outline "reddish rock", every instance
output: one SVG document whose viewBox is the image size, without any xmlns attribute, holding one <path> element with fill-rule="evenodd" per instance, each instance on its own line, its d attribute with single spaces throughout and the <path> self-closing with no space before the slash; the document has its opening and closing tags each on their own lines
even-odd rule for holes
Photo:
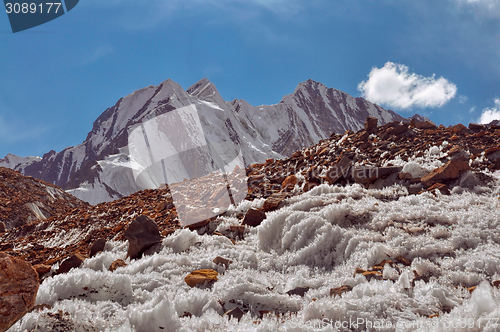
<svg viewBox="0 0 500 332">
<path fill-rule="evenodd" d="M 238 233 L 242 235 L 244 234 L 246 227 L 241 225 L 230 225 L 230 231 Z"/>
<path fill-rule="evenodd" d="M 120 267 L 124 267 L 127 266 L 126 262 L 121 259 L 117 259 L 111 265 L 110 264 L 109 271 L 113 272 L 114 271 Z"/>
<path fill-rule="evenodd" d="M 491 148 L 487 148 L 489 149 L 485 150 L 485 156 L 489 156 L 489 155 L 494 153 L 498 151 L 500 151 L 500 147 L 493 147 Z"/>
<path fill-rule="evenodd" d="M 281 203 L 286 199 L 290 197 L 290 195 L 286 193 L 275 193 L 268 197 L 264 203 L 263 207 L 263 211 L 266 212 L 270 211 L 275 210 L 281 207 Z"/>
<path fill-rule="evenodd" d="M 339 162 L 333 165 L 326 174 L 326 179 L 328 183 L 332 185 L 342 178 L 347 176 L 349 172 L 349 170 L 352 164 L 352 160 L 348 157 L 344 155 L 343 155 Z"/>
<path fill-rule="evenodd" d="M 209 224 L 212 219 L 206 219 L 199 222 L 191 224 L 185 227 L 185 228 L 189 228 L 191 230 L 195 230 L 205 226 Z"/>
<path fill-rule="evenodd" d="M 13 243 L 8 243 L 4 244 L 0 244 L 0 252 L 5 251 L 9 251 L 13 250 L 14 246 Z"/>
<path fill-rule="evenodd" d="M 373 278 L 377 280 L 383 279 L 382 278 L 382 273 L 378 271 L 367 271 L 362 273 L 362 275 L 369 281 Z"/>
<path fill-rule="evenodd" d="M 456 124 L 458 125 L 453 126 L 452 131 L 452 133 L 456 134 L 460 134 L 465 131 L 467 130 L 467 126 L 466 128 L 465 126 L 461 124 Z"/>
<path fill-rule="evenodd" d="M 197 270 L 192 272 L 187 276 L 185 278 L 185 282 L 191 287 L 199 286 L 204 284 L 207 283 L 209 284 L 218 281 L 217 276 L 218 276 L 218 272 L 214 270 L 210 269 L 203 269 L 201 270 Z"/>
<path fill-rule="evenodd" d="M 397 256 L 395 259 L 396 262 L 402 264 L 406 266 L 411 266 L 411 264 L 412 262 L 408 259 L 402 256 Z"/>
<path fill-rule="evenodd" d="M 306 182 L 303 189 L 304 192 L 308 192 L 309 191 L 317 186 L 318 186 L 318 184 L 313 182 Z"/>
<path fill-rule="evenodd" d="M 214 263 L 218 265 L 223 265 L 227 269 L 232 262 L 232 261 L 221 257 L 217 257 L 213 260 L 213 264 Z"/>
<path fill-rule="evenodd" d="M 433 123 L 431 121 L 427 121 L 428 120 L 424 121 L 418 121 L 416 122 L 414 127 L 418 129 L 437 129 L 437 126 Z"/>
<path fill-rule="evenodd" d="M 37 264 L 39 265 L 34 265 L 33 267 L 39 276 L 40 277 L 47 273 L 51 271 L 51 266 L 42 264 Z"/>
<path fill-rule="evenodd" d="M 144 251 L 155 244 L 162 242 L 162 238 L 160 235 L 158 227 L 154 221 L 150 218 L 144 215 L 142 215 L 133 220 L 130 224 L 124 233 L 124 237 L 128 240 L 129 244 L 127 256 L 133 259 L 140 257 Z"/>
<path fill-rule="evenodd" d="M 286 177 L 284 181 L 282 183 L 282 187 L 283 189 L 287 188 L 292 190 L 297 183 L 297 179 L 295 175 L 291 175 L 287 177 Z"/>
<path fill-rule="evenodd" d="M 402 169 L 402 167 L 398 167 L 394 166 L 390 167 L 370 167 L 361 166 L 357 167 L 354 167 L 352 171 L 352 176 L 355 182 L 361 184 L 368 185 L 374 182 L 378 179 L 385 178 L 394 173 L 399 173 Z"/>
<path fill-rule="evenodd" d="M 5 223 L 1 222 L 0 223 L 0 233 L 4 233 L 6 230 L 6 228 Z"/>
<path fill-rule="evenodd" d="M 0 252 L 0 331 L 6 331 L 15 323 L 34 307 L 39 284 L 39 280 L 38 275 L 34 268 L 28 263 L 15 257 L 12 257 L 5 253 Z"/>
<path fill-rule="evenodd" d="M 94 241 L 89 250 L 89 257 L 93 257 L 95 255 L 99 252 L 102 252 L 104 249 L 106 242 L 104 239 L 101 238 L 95 241 Z"/>
<path fill-rule="evenodd" d="M 461 174 L 470 168 L 468 164 L 464 158 L 457 158 L 451 160 L 441 167 L 434 170 L 430 173 L 422 177 L 421 181 L 424 186 L 429 187 L 436 183 L 441 183 L 451 181 L 459 178 Z"/>
<path fill-rule="evenodd" d="M 163 210 L 171 209 L 173 206 L 172 202 L 164 201 L 163 201 L 157 205 L 155 209 L 158 212 L 165 211 Z"/>
<path fill-rule="evenodd" d="M 438 190 L 444 195 L 451 195 L 451 193 L 448 187 L 444 184 L 440 183 L 436 183 L 427 189 L 426 191 L 431 192 L 435 192 L 433 191 Z"/>
<path fill-rule="evenodd" d="M 409 124 L 407 123 L 402 123 L 398 125 L 397 125 L 394 127 L 390 128 L 387 130 L 387 134 L 394 135 L 399 135 L 403 133 L 408 130 L 409 126 Z"/>
<path fill-rule="evenodd" d="M 349 285 L 345 285 L 340 287 L 330 289 L 330 296 L 337 296 L 342 297 L 342 294 L 352 290 L 353 287 Z"/>
<path fill-rule="evenodd" d="M 255 227 L 259 226 L 264 219 L 266 218 L 266 214 L 264 212 L 257 210 L 253 209 L 249 209 L 246 214 L 242 222 L 242 225 L 246 225 L 250 226 Z"/>
<path fill-rule="evenodd" d="M 411 173 L 408 173 L 402 172 L 398 174 L 398 178 L 401 180 L 410 180 L 414 178 L 412 176 Z"/>
<path fill-rule="evenodd" d="M 63 261 L 56 272 L 56 274 L 61 274 L 69 272 L 72 268 L 79 268 L 85 259 L 81 254 L 77 253 L 75 253 Z"/>
<path fill-rule="evenodd" d="M 469 124 L 469 128 L 472 132 L 477 133 L 486 129 L 486 126 L 481 124 L 477 124 L 471 123 Z"/>
</svg>

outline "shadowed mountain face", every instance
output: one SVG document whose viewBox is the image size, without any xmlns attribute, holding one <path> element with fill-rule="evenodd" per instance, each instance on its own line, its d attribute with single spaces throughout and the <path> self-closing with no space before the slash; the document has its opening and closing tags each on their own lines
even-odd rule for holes
<svg viewBox="0 0 500 332">
<path fill-rule="evenodd" d="M 362 128 L 366 118 L 370 116 L 378 118 L 380 124 L 403 120 L 401 116 L 360 98 L 355 98 L 345 93 L 311 80 L 299 84 L 293 93 L 284 97 L 278 104 L 272 105 L 253 106 L 242 100 L 225 101 L 210 81 L 203 79 L 184 91 L 176 82 L 168 80 L 157 86 L 150 86 L 137 91 L 121 99 L 98 117 L 83 144 L 67 148 L 60 152 L 50 151 L 41 158 L 21 158 L 10 155 L 0 161 L 0 166 L 13 168 L 24 174 L 58 185 L 77 197 L 93 204 L 118 198 L 145 188 L 137 185 L 133 174 L 128 147 L 130 131 L 151 119 L 175 110 L 194 105 L 207 138 L 214 142 L 229 142 L 241 152 L 246 165 L 270 158 L 287 157 L 301 148 L 315 144 L 333 133 L 342 133 L 348 130 L 356 131 Z M 186 142 L 196 139 L 188 134 L 183 138 Z"/>
</svg>

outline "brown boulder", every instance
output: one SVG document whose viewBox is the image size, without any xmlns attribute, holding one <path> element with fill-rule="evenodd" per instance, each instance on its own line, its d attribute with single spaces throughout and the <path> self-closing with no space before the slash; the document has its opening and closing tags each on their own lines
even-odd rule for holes
<svg viewBox="0 0 500 332">
<path fill-rule="evenodd" d="M 250 226 L 255 227 L 259 226 L 264 219 L 266 218 L 266 214 L 264 212 L 257 210 L 253 209 L 249 209 L 246 214 L 242 222 L 242 225 L 246 225 Z"/>
<path fill-rule="evenodd" d="M 353 287 L 349 285 L 345 285 L 340 287 L 330 289 L 330 296 L 334 296 L 339 295 L 337 296 L 342 297 L 342 294 L 352 290 Z"/>
<path fill-rule="evenodd" d="M 72 268 L 79 268 L 85 259 L 81 254 L 77 253 L 72 255 L 68 258 L 63 261 L 56 272 L 56 274 L 61 274 L 69 272 Z"/>
<path fill-rule="evenodd" d="M 367 117 L 367 119 L 365 123 L 365 131 L 369 134 L 376 133 L 377 131 L 377 129 L 378 119 L 374 117 Z"/>
<path fill-rule="evenodd" d="M 467 126 L 466 128 L 463 124 L 458 124 L 454 126 L 453 126 L 452 131 L 453 132 L 451 133 L 458 134 L 465 132 L 467 130 Z"/>
<path fill-rule="evenodd" d="M 437 127 L 435 124 L 430 121 L 426 121 L 428 120 L 424 121 L 417 121 L 415 124 L 415 128 L 420 129 L 436 129 Z"/>
<path fill-rule="evenodd" d="M 349 157 L 345 156 L 342 156 L 342 157 L 339 162 L 338 162 L 331 167 L 330 168 L 326 175 L 326 179 L 329 184 L 332 185 L 342 178 L 347 176 L 352 163 L 352 161 Z"/>
<path fill-rule="evenodd" d="M 117 259 L 111 264 L 108 270 L 112 272 L 116 270 L 116 269 L 120 267 L 124 267 L 128 265 L 121 259 Z"/>
<path fill-rule="evenodd" d="M 435 193 L 435 190 L 439 190 L 443 195 L 451 195 L 451 193 L 448 187 L 444 184 L 440 183 L 436 183 L 426 190 L 426 191 Z"/>
<path fill-rule="evenodd" d="M 293 189 L 297 183 L 298 182 L 296 177 L 295 175 L 291 175 L 287 177 L 286 177 L 284 181 L 282 183 L 282 189 Z"/>
<path fill-rule="evenodd" d="M 486 129 L 486 126 L 481 124 L 477 124 L 471 123 L 469 124 L 469 128 L 472 132 L 477 133 L 478 133 Z"/>
<path fill-rule="evenodd" d="M 38 265 L 34 265 L 33 267 L 39 276 L 40 277 L 49 272 L 50 272 L 51 268 L 51 266 L 42 264 L 36 264 Z"/>
<path fill-rule="evenodd" d="M 204 269 L 200 270 L 197 270 L 192 272 L 187 276 L 185 278 L 185 282 L 191 287 L 202 285 L 205 283 L 212 283 L 217 281 L 218 272 L 214 270 L 210 269 Z"/>
<path fill-rule="evenodd" d="M 170 209 L 174 207 L 174 205 L 173 204 L 166 201 L 162 201 L 157 205 L 155 209 L 157 212 L 161 212 L 161 211 Z"/>
<path fill-rule="evenodd" d="M 361 273 L 369 282 L 372 278 L 373 278 L 377 280 L 381 280 L 383 275 L 381 272 L 377 271 L 368 271 Z"/>
<path fill-rule="evenodd" d="M 232 261 L 218 256 L 213 260 L 213 264 L 214 263 L 218 265 L 223 265 L 227 269 L 232 262 Z"/>
<path fill-rule="evenodd" d="M 402 167 L 393 166 L 387 167 L 371 167 L 361 166 L 353 168 L 352 172 L 352 176 L 355 182 L 366 185 L 370 184 L 374 182 L 378 179 L 385 178 L 392 174 L 401 172 Z"/>
<path fill-rule="evenodd" d="M 106 242 L 104 239 L 101 238 L 95 241 L 94 241 L 89 250 L 89 257 L 93 257 L 95 255 L 99 252 L 102 252 L 104 249 Z"/>
<path fill-rule="evenodd" d="M 0 233 L 2 233 L 6 231 L 6 227 L 4 222 L 0 222 Z"/>
<path fill-rule="evenodd" d="M 400 123 L 400 124 L 387 130 L 387 134 L 398 135 L 402 134 L 404 132 L 409 129 L 409 124 L 407 123 Z"/>
<path fill-rule="evenodd" d="M 458 179 L 462 173 L 470 168 L 468 164 L 464 158 L 455 158 L 446 163 L 445 165 L 432 171 L 432 172 L 426 175 L 421 178 L 421 182 L 424 186 L 429 187 L 437 183 L 441 183 L 453 180 Z"/>
<path fill-rule="evenodd" d="M 270 196 L 265 201 L 262 209 L 266 212 L 270 211 L 275 210 L 281 207 L 281 203 L 286 199 L 290 197 L 290 195 L 286 193 L 275 193 Z"/>
<path fill-rule="evenodd" d="M 5 331 L 8 329 L 28 312 L 32 309 L 35 303 L 37 293 L 39 285 L 38 275 L 34 268 L 29 263 L 4 253 L 0 252 L 0 331 Z"/>
<path fill-rule="evenodd" d="M 128 240 L 129 246 L 127 256 L 133 259 L 140 257 L 145 250 L 157 243 L 161 243 L 162 239 L 160 235 L 158 227 L 154 221 L 150 218 L 144 215 L 141 215 L 132 221 L 124 233 L 124 237 Z"/>
</svg>

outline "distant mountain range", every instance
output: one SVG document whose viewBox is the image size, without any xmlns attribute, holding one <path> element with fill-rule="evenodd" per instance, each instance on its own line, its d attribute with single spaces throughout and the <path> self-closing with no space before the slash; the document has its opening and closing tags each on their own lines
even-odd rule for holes
<svg viewBox="0 0 500 332">
<path fill-rule="evenodd" d="M 269 158 L 281 158 L 289 156 L 301 148 L 313 145 L 335 133 L 344 133 L 347 129 L 356 131 L 362 128 L 367 117 L 377 117 L 380 125 L 405 119 L 399 115 L 360 98 L 356 98 L 312 80 L 300 83 L 292 94 L 285 96 L 278 104 L 272 105 L 253 106 L 243 100 L 225 101 L 211 82 L 206 79 L 201 80 L 186 90 L 170 79 L 157 86 L 150 86 L 139 90 L 121 99 L 99 116 L 82 144 L 67 148 L 60 152 L 51 151 L 40 157 L 20 157 L 10 154 L 0 161 L 0 167 L 7 167 L 61 187 L 78 198 L 93 204 L 112 200 L 132 193 L 144 188 L 137 185 L 133 175 L 128 148 L 129 136 L 132 129 L 148 120 L 173 111 L 194 105 L 205 128 L 209 128 L 208 135 L 218 141 L 231 142 L 240 148 L 246 165 L 264 161 Z M 192 139 L 187 136 L 181 139 Z"/>
</svg>

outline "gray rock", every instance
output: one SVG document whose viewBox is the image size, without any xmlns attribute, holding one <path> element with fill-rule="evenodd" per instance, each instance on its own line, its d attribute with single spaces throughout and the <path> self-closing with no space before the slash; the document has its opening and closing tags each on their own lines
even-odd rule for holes
<svg viewBox="0 0 500 332">
<path fill-rule="evenodd" d="M 161 242 L 162 238 L 160 235 L 158 227 L 154 221 L 150 218 L 146 216 L 142 215 L 131 222 L 127 228 L 124 233 L 125 238 L 129 241 L 129 246 L 127 256 L 132 259 L 139 258 L 145 250 L 156 244 Z"/>
</svg>

